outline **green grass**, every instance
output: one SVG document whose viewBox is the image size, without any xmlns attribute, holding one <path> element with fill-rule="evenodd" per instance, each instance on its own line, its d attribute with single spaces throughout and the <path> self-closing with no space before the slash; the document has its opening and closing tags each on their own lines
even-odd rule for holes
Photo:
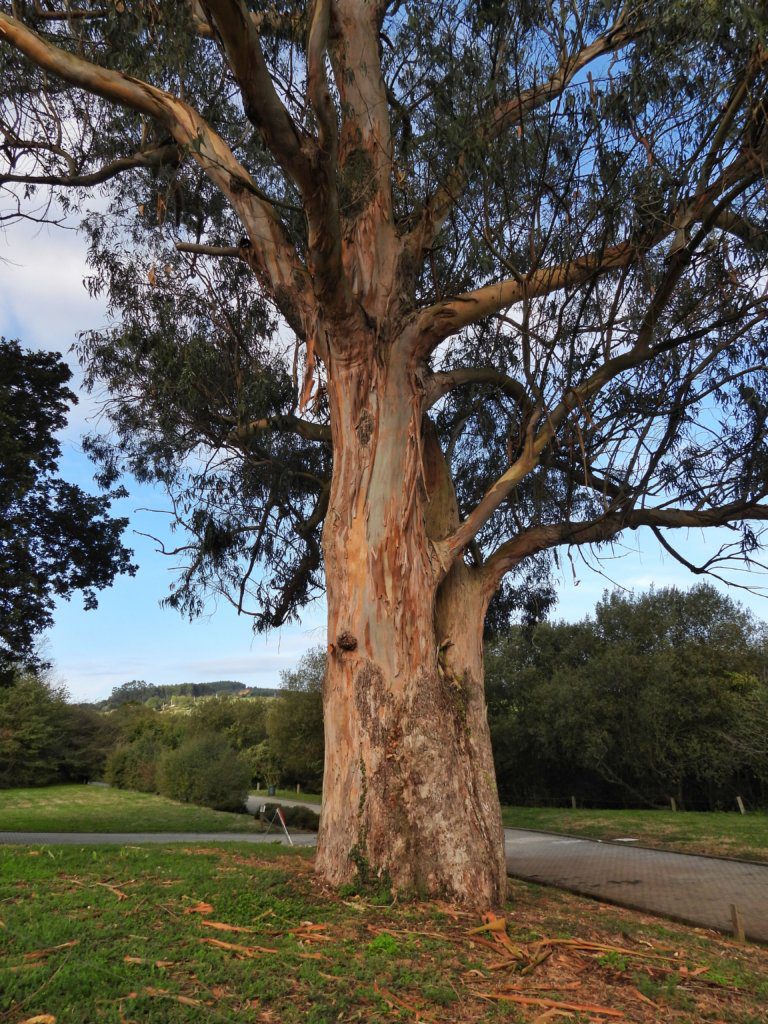
<svg viewBox="0 0 768 1024">
<path fill-rule="evenodd" d="M 635 838 L 642 845 L 685 852 L 768 861 L 768 813 L 753 812 L 743 816 L 737 813 L 616 810 L 611 811 L 575 809 L 503 807 L 502 812 L 504 825 L 542 830 L 600 839 Z"/>
<path fill-rule="evenodd" d="M 688 1024 L 721 1021 L 738 1024 L 763 1020 L 768 990 L 768 951 L 752 946 L 739 947 L 674 924 L 660 929 L 657 920 L 524 883 L 513 883 L 508 913 L 508 947 L 489 934 L 475 938 L 469 932 L 480 924 L 480 917 L 439 904 L 391 900 L 384 907 L 359 894 L 340 899 L 315 880 L 310 851 L 290 851 L 279 846 L 212 845 L 202 846 L 0 848 L 0 1022 L 17 1024 L 43 1014 L 61 1024 L 184 1024 L 198 1022 L 309 1024 L 406 1021 L 439 1024 L 535 1021 L 545 1007 L 498 999 L 506 993 L 615 1008 L 629 1024 Z M 620 947 L 621 953 L 556 944 L 553 938 L 570 936 Z M 599 1014 L 560 1013 L 571 1021 L 605 1020 Z M 539 956 L 548 939 L 551 956 Z M 638 989 L 656 1005 L 642 1002 Z"/>
<path fill-rule="evenodd" d="M 312 804 L 320 804 L 322 800 L 321 794 L 309 793 L 303 791 L 297 794 L 295 790 L 287 789 L 277 789 L 273 797 L 267 796 L 267 789 L 263 787 L 259 789 L 252 791 L 253 795 L 261 797 L 268 800 L 290 799 Z"/>
<path fill-rule="evenodd" d="M 172 801 L 158 796 L 97 786 L 68 785 L 36 788 L 0 790 L 0 831 L 123 832 L 154 832 L 171 831 L 205 832 L 220 831 L 251 832 L 261 830 L 251 816 L 217 811 Z"/>
</svg>

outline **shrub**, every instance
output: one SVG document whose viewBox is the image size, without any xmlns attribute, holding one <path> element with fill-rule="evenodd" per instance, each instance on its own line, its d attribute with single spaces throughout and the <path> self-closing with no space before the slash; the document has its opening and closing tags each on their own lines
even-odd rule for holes
<svg viewBox="0 0 768 1024">
<path fill-rule="evenodd" d="M 182 742 L 178 748 L 164 752 L 160 761 L 157 780 L 159 792 L 164 796 L 185 802 L 198 804 L 220 810 L 243 811 L 251 776 L 250 766 L 232 747 L 224 736 L 213 734 L 191 736 Z"/>
<path fill-rule="evenodd" d="M 108 757 L 105 770 L 105 781 L 119 788 L 131 789 L 149 793 L 157 792 L 158 765 L 165 748 L 156 733 L 144 732 L 131 742 L 118 746 Z"/>
<path fill-rule="evenodd" d="M 296 807 L 284 806 L 282 809 L 287 827 L 308 831 L 318 831 L 319 815 L 308 807 Z M 268 821 L 272 821 L 279 803 L 266 803 L 263 818 Z"/>
</svg>

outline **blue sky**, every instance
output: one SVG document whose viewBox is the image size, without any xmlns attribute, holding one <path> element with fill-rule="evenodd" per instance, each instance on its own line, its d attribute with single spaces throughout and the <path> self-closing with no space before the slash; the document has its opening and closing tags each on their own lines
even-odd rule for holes
<svg viewBox="0 0 768 1024">
<path fill-rule="evenodd" d="M 115 512 L 132 520 L 126 538 L 140 568 L 135 578 L 121 577 L 111 589 L 102 593 L 97 610 L 84 613 L 78 596 L 57 606 L 54 626 L 46 636 L 46 654 L 54 663 L 55 677 L 66 684 L 74 700 L 94 700 L 107 696 L 113 687 L 133 678 L 159 683 L 235 679 L 255 686 L 278 686 L 280 669 L 291 668 L 306 649 L 325 642 L 324 607 L 318 603 L 305 612 L 302 621 L 265 636 L 253 636 L 248 618 L 240 617 L 226 604 L 211 605 L 208 615 L 191 623 L 158 605 L 171 582 L 173 561 L 155 552 L 153 543 L 133 531 L 162 534 L 164 517 L 140 509 L 167 507 L 163 493 L 128 480 L 129 497 L 115 505 Z M 18 338 L 25 346 L 68 352 L 79 331 L 105 322 L 104 306 L 89 297 L 82 283 L 86 273 L 84 240 L 72 231 L 24 223 L 8 228 L 0 241 L 0 334 Z M 674 585 L 688 587 L 697 581 L 681 566 L 663 553 L 647 530 L 630 533 L 600 565 L 603 575 L 588 568 L 577 549 L 573 554 L 573 568 L 567 557 L 562 558 L 560 601 L 553 616 L 574 620 L 583 617 L 613 582 L 632 590 Z M 83 393 L 63 438 L 62 477 L 86 488 L 92 488 L 93 468 L 81 451 L 79 437 L 92 426 L 98 408 L 93 400 Z M 714 539 L 697 530 L 675 540 L 695 562 L 715 547 Z M 768 602 L 740 590 L 732 594 L 762 617 L 768 617 Z M 79 391 L 79 377 L 71 355 L 67 356 L 75 372 L 74 389 Z"/>
</svg>

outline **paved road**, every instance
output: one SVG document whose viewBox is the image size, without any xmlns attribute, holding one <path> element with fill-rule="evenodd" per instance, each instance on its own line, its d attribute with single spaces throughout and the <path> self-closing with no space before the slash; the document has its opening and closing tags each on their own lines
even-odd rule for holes
<svg viewBox="0 0 768 1024">
<path fill-rule="evenodd" d="M 756 864 L 665 852 L 524 830 L 506 829 L 507 872 L 514 877 L 555 886 L 635 909 L 656 913 L 691 924 L 728 931 L 732 929 L 730 906 L 735 903 L 741 913 L 748 938 L 768 941 L 768 865 Z"/>
<path fill-rule="evenodd" d="M 234 833 L 230 832 L 214 833 L 63 833 L 41 832 L 0 832 L 0 844 L 39 845 L 136 845 L 151 843 L 211 843 L 230 842 L 265 843 L 281 842 L 287 845 L 287 841 L 282 833 L 274 831 L 268 833 Z M 294 845 L 308 846 L 316 843 L 316 834 L 290 831 Z"/>
</svg>

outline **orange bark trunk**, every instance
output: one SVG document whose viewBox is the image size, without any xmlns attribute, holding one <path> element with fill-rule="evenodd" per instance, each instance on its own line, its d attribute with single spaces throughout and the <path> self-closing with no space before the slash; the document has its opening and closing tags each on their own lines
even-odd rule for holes
<svg viewBox="0 0 768 1024">
<path fill-rule="evenodd" d="M 482 908 L 498 905 L 504 898 L 506 880 L 501 823 L 483 691 L 482 627 L 485 604 L 468 568 L 459 564 L 446 577 L 437 560 L 428 530 L 438 528 L 445 505 L 433 459 L 425 456 L 419 383 L 407 367 L 390 358 L 386 365 L 336 366 L 329 385 L 334 439 L 334 477 L 323 542 L 328 595 L 329 655 L 324 697 L 325 739 L 324 801 L 318 842 L 317 869 L 332 885 L 379 878 L 400 891 L 446 896 Z"/>
</svg>

